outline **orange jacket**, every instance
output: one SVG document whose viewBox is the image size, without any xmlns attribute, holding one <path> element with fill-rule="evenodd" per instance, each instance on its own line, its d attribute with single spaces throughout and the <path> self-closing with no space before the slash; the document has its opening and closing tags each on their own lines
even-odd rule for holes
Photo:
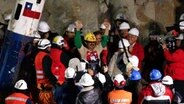
<svg viewBox="0 0 184 104">
<path fill-rule="evenodd" d="M 109 104 L 131 104 L 132 100 L 132 93 L 124 90 L 114 90 L 110 92 L 109 92 L 108 96 L 108 100 Z"/>
<path fill-rule="evenodd" d="M 42 52 L 40 52 L 36 55 L 34 63 L 35 63 L 36 74 L 37 78 L 37 83 L 48 83 L 49 82 L 48 78 L 45 77 L 42 64 L 42 61 L 45 55 L 46 57 L 47 53 L 40 51 Z"/>
<path fill-rule="evenodd" d="M 6 104 L 26 104 L 26 103 L 29 98 L 29 97 L 24 94 L 20 93 L 14 93 L 12 94 L 7 97 L 6 96 L 5 103 Z"/>
<path fill-rule="evenodd" d="M 51 69 L 53 74 L 54 74 L 60 84 L 62 84 L 65 80 L 65 76 L 64 78 L 65 73 L 65 69 L 66 69 L 63 63 L 62 64 L 60 57 L 61 59 L 62 50 L 60 50 L 56 48 L 51 48 L 50 56 L 51 56 L 53 62 L 52 65 L 52 69 Z"/>
</svg>

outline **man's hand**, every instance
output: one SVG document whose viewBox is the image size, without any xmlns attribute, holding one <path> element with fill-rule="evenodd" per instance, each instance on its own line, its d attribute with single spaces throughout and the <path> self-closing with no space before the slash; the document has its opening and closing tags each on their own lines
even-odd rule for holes
<svg viewBox="0 0 184 104">
<path fill-rule="evenodd" d="M 103 67 L 103 71 L 105 74 L 108 70 L 108 66 L 106 65 L 104 66 Z"/>
<path fill-rule="evenodd" d="M 163 50 L 168 49 L 166 43 L 162 43 L 162 46 Z"/>
<path fill-rule="evenodd" d="M 81 21 L 77 20 L 75 23 L 77 31 L 80 31 L 83 27 L 83 25 Z"/>
</svg>

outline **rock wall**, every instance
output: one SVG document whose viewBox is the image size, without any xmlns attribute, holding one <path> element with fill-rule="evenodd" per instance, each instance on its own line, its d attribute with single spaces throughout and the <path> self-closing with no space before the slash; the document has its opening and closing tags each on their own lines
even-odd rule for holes
<svg viewBox="0 0 184 104">
<path fill-rule="evenodd" d="M 177 15 L 181 14 L 183 11 L 181 3 L 182 0 L 128 0 L 46 0 L 46 3 L 44 9 L 43 14 L 41 19 L 47 21 L 50 26 L 52 31 L 57 32 L 61 34 L 63 34 L 64 30 L 67 26 L 68 24 L 72 23 L 76 20 L 82 20 L 85 25 L 84 26 L 84 32 L 89 31 L 94 31 L 98 29 L 100 24 L 102 23 L 104 18 L 110 18 L 112 22 L 112 20 L 118 13 L 122 12 L 133 25 L 138 27 L 140 29 L 142 38 L 140 40 L 144 41 L 149 33 L 148 28 L 149 23 L 153 21 L 157 22 L 162 28 L 164 32 L 164 27 L 167 26 L 171 25 L 175 22 Z M 0 22 L 4 22 L 3 17 L 5 15 L 9 13 L 11 13 L 12 8 L 14 8 L 14 5 L 16 0 L 0 0 L 1 1 L 0 6 Z"/>
</svg>

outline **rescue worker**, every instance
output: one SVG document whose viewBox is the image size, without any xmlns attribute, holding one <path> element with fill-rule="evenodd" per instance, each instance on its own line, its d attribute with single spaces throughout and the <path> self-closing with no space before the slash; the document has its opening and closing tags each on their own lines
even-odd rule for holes
<svg viewBox="0 0 184 104">
<path fill-rule="evenodd" d="M 122 13 L 118 13 L 115 18 L 115 23 L 113 27 L 112 26 L 112 31 L 110 35 L 112 35 L 109 37 L 113 36 L 112 37 L 113 40 L 111 41 L 117 41 L 115 40 L 120 38 L 119 37 L 118 35 L 120 35 L 120 30 L 119 32 L 120 28 L 119 30 L 121 24 L 124 23 L 122 22 L 128 23 L 127 19 Z M 118 44 L 119 39 L 117 42 Z"/>
<path fill-rule="evenodd" d="M 100 55 L 101 64 L 102 66 L 106 66 L 107 64 L 107 60 L 108 52 L 107 47 L 102 47 L 101 43 L 102 39 L 102 33 L 99 31 L 95 31 L 94 34 L 96 38 L 96 46 L 98 50 L 102 50 L 101 54 Z"/>
<path fill-rule="evenodd" d="M 120 40 L 119 35 L 124 35 L 122 34 L 124 30 L 129 30 L 130 28 L 130 27 L 126 18 L 125 19 L 125 15 L 124 17 L 122 13 L 118 13 L 115 18 L 115 23 L 113 27 L 112 26 L 112 30 L 110 34 L 110 42 L 117 43 L 118 45 L 119 38 Z M 117 48 L 118 50 L 118 47 Z"/>
<path fill-rule="evenodd" d="M 37 49 L 38 45 L 37 47 L 38 42 L 40 39 L 39 34 L 37 34 L 38 36 L 37 38 L 36 35 L 32 42 L 30 42 L 27 44 L 26 45 L 24 49 L 25 55 L 25 56 L 21 62 L 20 69 L 18 74 L 18 78 L 20 79 L 24 79 L 27 82 L 28 88 L 32 97 L 32 99 L 34 103 L 38 103 L 38 92 L 36 78 L 36 72 L 34 63 L 35 57 L 38 52 L 38 47 Z"/>
<path fill-rule="evenodd" d="M 90 75 L 87 73 L 85 73 L 81 78 L 79 81 L 79 82 L 82 86 L 83 87 L 77 96 L 76 101 L 76 103 L 74 104 L 100 104 L 102 103 L 101 98 L 101 93 L 100 89 L 96 88 L 94 88 L 94 81 L 91 76 L 92 75 Z"/>
<path fill-rule="evenodd" d="M 151 80 L 150 84 L 142 89 L 139 95 L 138 102 L 138 104 L 147 104 L 149 103 L 154 104 L 171 104 L 171 102 L 173 98 L 173 94 L 171 90 L 169 88 L 162 84 L 161 80 L 162 76 L 159 70 L 157 69 L 152 69 L 152 70 L 149 75 L 150 76 L 150 80 Z"/>
<path fill-rule="evenodd" d="M 167 75 L 162 78 L 162 82 L 165 86 L 170 88 L 171 89 L 173 93 L 173 97 L 172 104 L 180 104 L 182 100 L 182 97 L 180 93 L 176 91 L 173 85 L 174 82 L 173 81 L 172 77 L 171 77 Z"/>
<path fill-rule="evenodd" d="M 113 89 L 110 93 L 109 91 L 108 98 L 108 103 L 111 104 L 131 104 L 132 102 L 132 93 L 124 90 L 124 86 L 126 85 L 126 80 L 125 80 L 123 75 L 121 74 L 117 74 L 115 77 L 113 83 L 114 81 L 114 88 L 115 86 L 114 91 Z"/>
<path fill-rule="evenodd" d="M 113 34 L 112 32 L 111 34 L 109 43 L 108 48 L 109 53 L 109 57 L 110 59 L 113 55 L 115 51 L 116 52 L 118 49 L 118 44 L 119 40 L 121 40 L 123 38 L 127 39 L 129 28 L 130 30 L 130 25 L 126 22 L 122 22 L 122 23 L 118 25 L 118 30 L 115 31 L 118 31 Z"/>
<path fill-rule="evenodd" d="M 54 74 L 58 81 L 56 82 L 61 85 L 64 81 L 65 80 L 64 75 L 65 70 L 68 65 L 69 59 L 68 53 L 67 55 L 62 49 L 65 43 L 64 42 L 64 38 L 61 36 L 56 36 L 55 38 L 54 36 L 54 40 L 53 38 L 50 54 L 50 56 L 52 60 L 52 69 L 51 69 L 53 74 Z"/>
<path fill-rule="evenodd" d="M 56 102 L 58 104 L 75 104 L 75 102 L 77 95 L 80 91 L 81 88 L 79 86 L 75 85 L 75 81 L 76 71 L 72 68 L 68 67 L 65 71 L 64 76 L 65 76 L 65 80 L 63 84 L 57 89 L 56 89 L 55 93 L 56 91 L 55 95 L 57 96 L 55 96 Z"/>
<path fill-rule="evenodd" d="M 171 76 L 174 80 L 174 86 L 177 92 L 181 92 L 181 96 L 182 95 L 183 98 L 184 98 L 184 93 L 183 94 L 184 90 L 182 86 L 184 86 L 184 78 L 182 73 L 184 73 L 184 59 L 183 61 L 184 55 L 184 48 L 183 43 L 180 48 L 177 49 L 172 52 L 168 49 L 168 47 L 166 43 L 164 43 L 162 44 L 163 52 L 164 56 L 166 60 L 166 65 L 164 69 L 165 75 L 167 75 Z M 184 103 L 184 99 L 181 100 L 183 101 L 180 103 Z"/>
<path fill-rule="evenodd" d="M 51 56 L 50 58 L 49 53 L 51 49 L 51 44 L 49 40 L 47 39 L 41 39 L 38 43 L 38 53 L 36 55 L 34 63 L 36 71 L 37 85 L 38 90 L 39 88 L 39 104 L 53 104 L 54 102 L 52 90 L 53 90 L 53 86 L 56 86 L 57 80 L 55 76 L 53 75 L 51 71 L 52 61 Z"/>
<path fill-rule="evenodd" d="M 80 54 L 74 44 L 75 29 L 76 28 L 75 24 L 69 24 L 63 36 L 64 40 L 64 44 L 65 42 L 64 47 L 65 51 L 69 53 L 72 58 L 73 58 L 75 57 L 80 58 Z"/>
<path fill-rule="evenodd" d="M 141 78 L 142 79 L 140 72 L 136 70 L 132 70 L 129 77 L 127 81 L 127 84 L 124 89 L 127 91 L 131 92 L 132 94 L 132 104 L 137 104 L 138 100 L 138 97 L 140 92 L 142 88 Z"/>
<path fill-rule="evenodd" d="M 125 22 L 122 22 L 119 27 L 120 33 L 120 37 L 123 38 L 128 39 L 129 33 L 128 33 L 130 29 L 130 27 L 129 23 Z"/>
<path fill-rule="evenodd" d="M 142 45 L 138 42 L 139 32 L 140 31 L 136 28 L 131 28 L 133 29 L 129 29 L 131 30 L 127 33 L 129 33 L 128 38 L 128 40 L 130 44 L 129 48 L 129 52 L 133 55 L 136 55 L 138 57 L 139 61 L 139 65 L 138 66 L 141 71 L 142 66 L 142 62 L 144 58 L 144 49 Z"/>
<path fill-rule="evenodd" d="M 51 41 L 51 44 L 53 39 L 53 38 L 58 35 L 60 34 L 56 33 L 53 33 L 50 28 L 49 24 L 45 21 L 40 21 L 38 25 L 38 32 L 40 35 L 42 40 L 43 39 L 49 39 L 47 40 Z"/>
<path fill-rule="evenodd" d="M 18 80 L 14 86 L 15 90 L 12 94 L 5 98 L 5 104 L 33 104 L 33 103 L 30 98 L 29 95 L 27 84 L 23 79 L 19 79 L 21 80 Z"/>
<path fill-rule="evenodd" d="M 114 78 L 115 75 L 120 74 L 126 74 L 126 65 L 128 62 L 128 58 L 130 56 L 132 55 L 128 52 L 128 46 L 130 45 L 128 41 L 129 40 L 123 39 L 122 38 L 122 42 L 120 39 L 119 44 L 119 50 L 116 52 L 114 54 L 109 63 L 108 68 L 108 72 L 112 79 L 113 78 Z M 125 53 L 126 51 L 128 56 L 128 57 L 127 57 Z M 125 47 L 125 48 L 124 50 L 123 43 Z"/>
<path fill-rule="evenodd" d="M 49 37 L 50 26 L 49 26 L 47 22 L 44 21 L 40 21 L 38 25 L 38 32 L 40 35 L 42 40 L 43 39 L 48 39 Z"/>
<path fill-rule="evenodd" d="M 76 30 L 77 30 L 74 38 L 74 42 L 76 47 L 77 47 L 82 59 L 84 59 L 88 61 L 91 68 L 96 71 L 99 71 L 99 64 L 100 54 L 102 51 L 102 49 L 100 50 L 97 49 L 96 44 L 96 38 L 94 34 L 92 33 L 87 33 L 84 37 L 85 45 L 82 44 L 82 40 L 80 35 L 80 31 L 83 26 L 83 24 L 79 21 L 74 22 L 76 23 Z M 101 43 L 102 47 L 105 47 L 107 45 L 108 39 L 108 33 L 107 35 L 105 31 L 105 35 L 102 36 L 102 40 Z M 110 25 L 106 24 L 108 28 L 108 26 Z M 107 29 L 106 29 L 107 31 L 109 30 Z"/>
<path fill-rule="evenodd" d="M 144 50 L 145 56 L 143 61 L 144 65 L 143 65 L 141 73 L 144 80 L 145 79 L 147 81 L 149 81 L 149 74 L 153 68 L 159 69 L 162 75 L 164 74 L 164 70 L 163 67 L 165 59 L 164 60 L 163 50 L 160 44 L 159 37 L 160 39 L 160 32 L 158 32 L 155 30 L 149 34 L 149 40 L 148 44 L 144 47 Z M 154 24 L 153 27 L 156 27 Z"/>
<path fill-rule="evenodd" d="M 75 82 L 78 83 L 82 75 L 86 73 L 88 68 L 88 62 L 85 60 L 80 60 L 77 58 L 72 58 L 71 60 L 70 58 L 69 65 L 68 66 L 75 69 L 76 73 Z"/>
</svg>

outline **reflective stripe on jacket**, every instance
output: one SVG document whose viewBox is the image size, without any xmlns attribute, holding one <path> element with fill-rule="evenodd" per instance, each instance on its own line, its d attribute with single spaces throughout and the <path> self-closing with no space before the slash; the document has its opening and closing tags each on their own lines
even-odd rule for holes
<svg viewBox="0 0 184 104">
<path fill-rule="evenodd" d="M 115 90 L 111 91 L 108 95 L 108 100 L 109 104 L 131 104 L 132 100 L 132 93 L 124 90 Z"/>
<path fill-rule="evenodd" d="M 12 94 L 7 97 L 6 96 L 5 103 L 8 104 L 26 104 L 26 100 L 27 101 L 29 97 L 21 93 L 14 93 Z"/>
<path fill-rule="evenodd" d="M 37 83 L 48 83 L 49 82 L 48 78 L 45 77 L 44 73 L 43 69 L 44 70 L 42 65 L 43 59 L 43 58 L 48 54 L 44 52 L 40 52 L 36 55 L 35 59 L 34 63 L 35 63 L 36 74 L 37 78 Z"/>
</svg>

